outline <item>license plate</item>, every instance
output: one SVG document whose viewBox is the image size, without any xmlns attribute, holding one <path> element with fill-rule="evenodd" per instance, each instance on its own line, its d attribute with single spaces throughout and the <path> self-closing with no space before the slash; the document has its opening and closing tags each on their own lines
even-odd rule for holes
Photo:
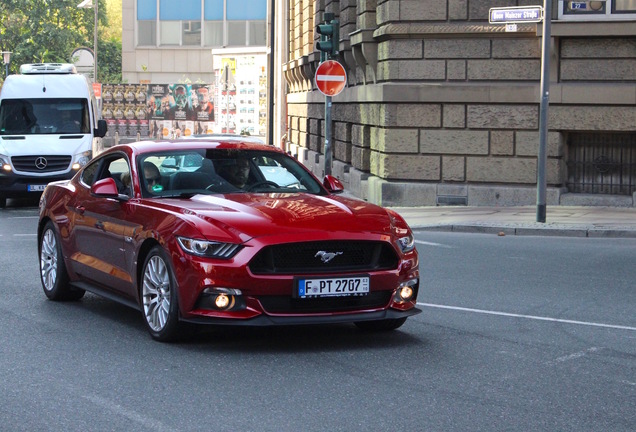
<svg viewBox="0 0 636 432">
<path fill-rule="evenodd" d="M 31 192 L 40 192 L 44 191 L 47 185 L 28 185 L 28 191 Z"/>
<path fill-rule="evenodd" d="M 369 276 L 356 276 L 358 277 L 334 278 L 318 278 L 304 279 L 306 278 L 297 279 L 297 298 L 327 297 L 365 295 L 369 293 Z"/>
</svg>

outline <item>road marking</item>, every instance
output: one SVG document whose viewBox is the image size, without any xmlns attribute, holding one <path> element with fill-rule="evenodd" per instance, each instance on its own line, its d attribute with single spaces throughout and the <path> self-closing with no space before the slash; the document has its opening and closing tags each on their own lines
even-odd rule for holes
<svg viewBox="0 0 636 432">
<path fill-rule="evenodd" d="M 9 219 L 37 219 L 40 217 L 38 216 L 11 216 L 13 217 L 9 217 Z"/>
<path fill-rule="evenodd" d="M 563 362 L 579 358 L 591 353 L 595 352 L 599 350 L 599 348 L 595 347 L 593 347 L 589 348 L 589 349 L 568 355 L 556 358 L 554 362 Z"/>
<path fill-rule="evenodd" d="M 414 240 L 415 243 L 429 246 L 447 248 L 453 248 L 452 246 L 431 242 L 422 241 L 418 240 Z"/>
<path fill-rule="evenodd" d="M 18 237 L 23 236 L 37 236 L 37 233 L 30 233 L 28 234 L 14 234 L 12 235 Z"/>
<path fill-rule="evenodd" d="M 417 305 L 426 307 L 452 310 L 476 313 L 499 316 L 545 321 L 579 325 L 623 330 L 636 331 L 636 327 L 599 323 L 562 319 L 529 315 L 511 313 L 485 310 L 444 305 L 425 303 L 417 302 Z"/>
<path fill-rule="evenodd" d="M 97 395 L 89 394 L 80 394 L 81 397 L 104 409 L 106 409 L 117 415 L 122 416 L 146 428 L 158 431 L 171 431 L 175 429 L 169 427 L 163 423 L 145 415 L 126 408 L 109 399 L 101 397 Z"/>
</svg>

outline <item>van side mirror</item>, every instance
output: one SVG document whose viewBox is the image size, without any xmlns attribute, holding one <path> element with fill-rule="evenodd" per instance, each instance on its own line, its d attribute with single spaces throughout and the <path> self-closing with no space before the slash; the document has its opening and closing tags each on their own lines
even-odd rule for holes
<svg viewBox="0 0 636 432">
<path fill-rule="evenodd" d="M 107 130 L 107 124 L 106 120 L 100 119 L 98 122 L 97 127 L 94 131 L 94 133 L 95 137 L 103 138 L 106 134 Z"/>
</svg>

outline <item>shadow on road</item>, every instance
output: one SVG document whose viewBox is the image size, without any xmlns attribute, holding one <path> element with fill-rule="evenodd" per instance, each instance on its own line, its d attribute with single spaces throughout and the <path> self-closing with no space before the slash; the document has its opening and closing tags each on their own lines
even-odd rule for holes
<svg viewBox="0 0 636 432">
<path fill-rule="evenodd" d="M 391 349 L 406 346 L 427 344 L 425 341 L 408 332 L 410 324 L 408 319 L 402 328 L 394 331 L 384 332 L 375 332 L 361 331 L 352 324 L 315 325 L 267 327 L 221 326 L 201 325 L 185 333 L 181 341 L 175 344 L 168 344 L 174 348 L 183 349 L 194 352 L 263 353 L 281 353 L 381 349 Z M 89 293 L 78 302 L 59 303 L 51 302 L 45 309 L 49 319 L 56 315 L 58 320 L 68 321 L 65 326 L 75 325 L 85 328 L 88 332 L 92 328 L 106 329 L 115 327 L 118 334 L 130 332 L 130 340 L 139 340 L 144 337 L 151 341 L 143 324 L 141 312 L 123 305 Z M 67 311 L 60 316 L 61 308 Z"/>
</svg>

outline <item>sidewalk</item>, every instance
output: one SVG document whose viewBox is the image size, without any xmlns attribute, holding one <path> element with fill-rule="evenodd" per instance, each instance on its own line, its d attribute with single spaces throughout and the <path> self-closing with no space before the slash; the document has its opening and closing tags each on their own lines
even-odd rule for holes
<svg viewBox="0 0 636 432">
<path fill-rule="evenodd" d="M 392 208 L 404 217 L 412 229 L 417 230 L 482 233 L 504 235 L 566 236 L 575 237 L 610 237 L 614 238 L 627 237 L 636 238 L 636 208 L 580 206 L 547 206 L 545 223 L 536 222 L 536 206 L 500 207 L 438 206 L 440 207 L 394 207 Z"/>
</svg>

